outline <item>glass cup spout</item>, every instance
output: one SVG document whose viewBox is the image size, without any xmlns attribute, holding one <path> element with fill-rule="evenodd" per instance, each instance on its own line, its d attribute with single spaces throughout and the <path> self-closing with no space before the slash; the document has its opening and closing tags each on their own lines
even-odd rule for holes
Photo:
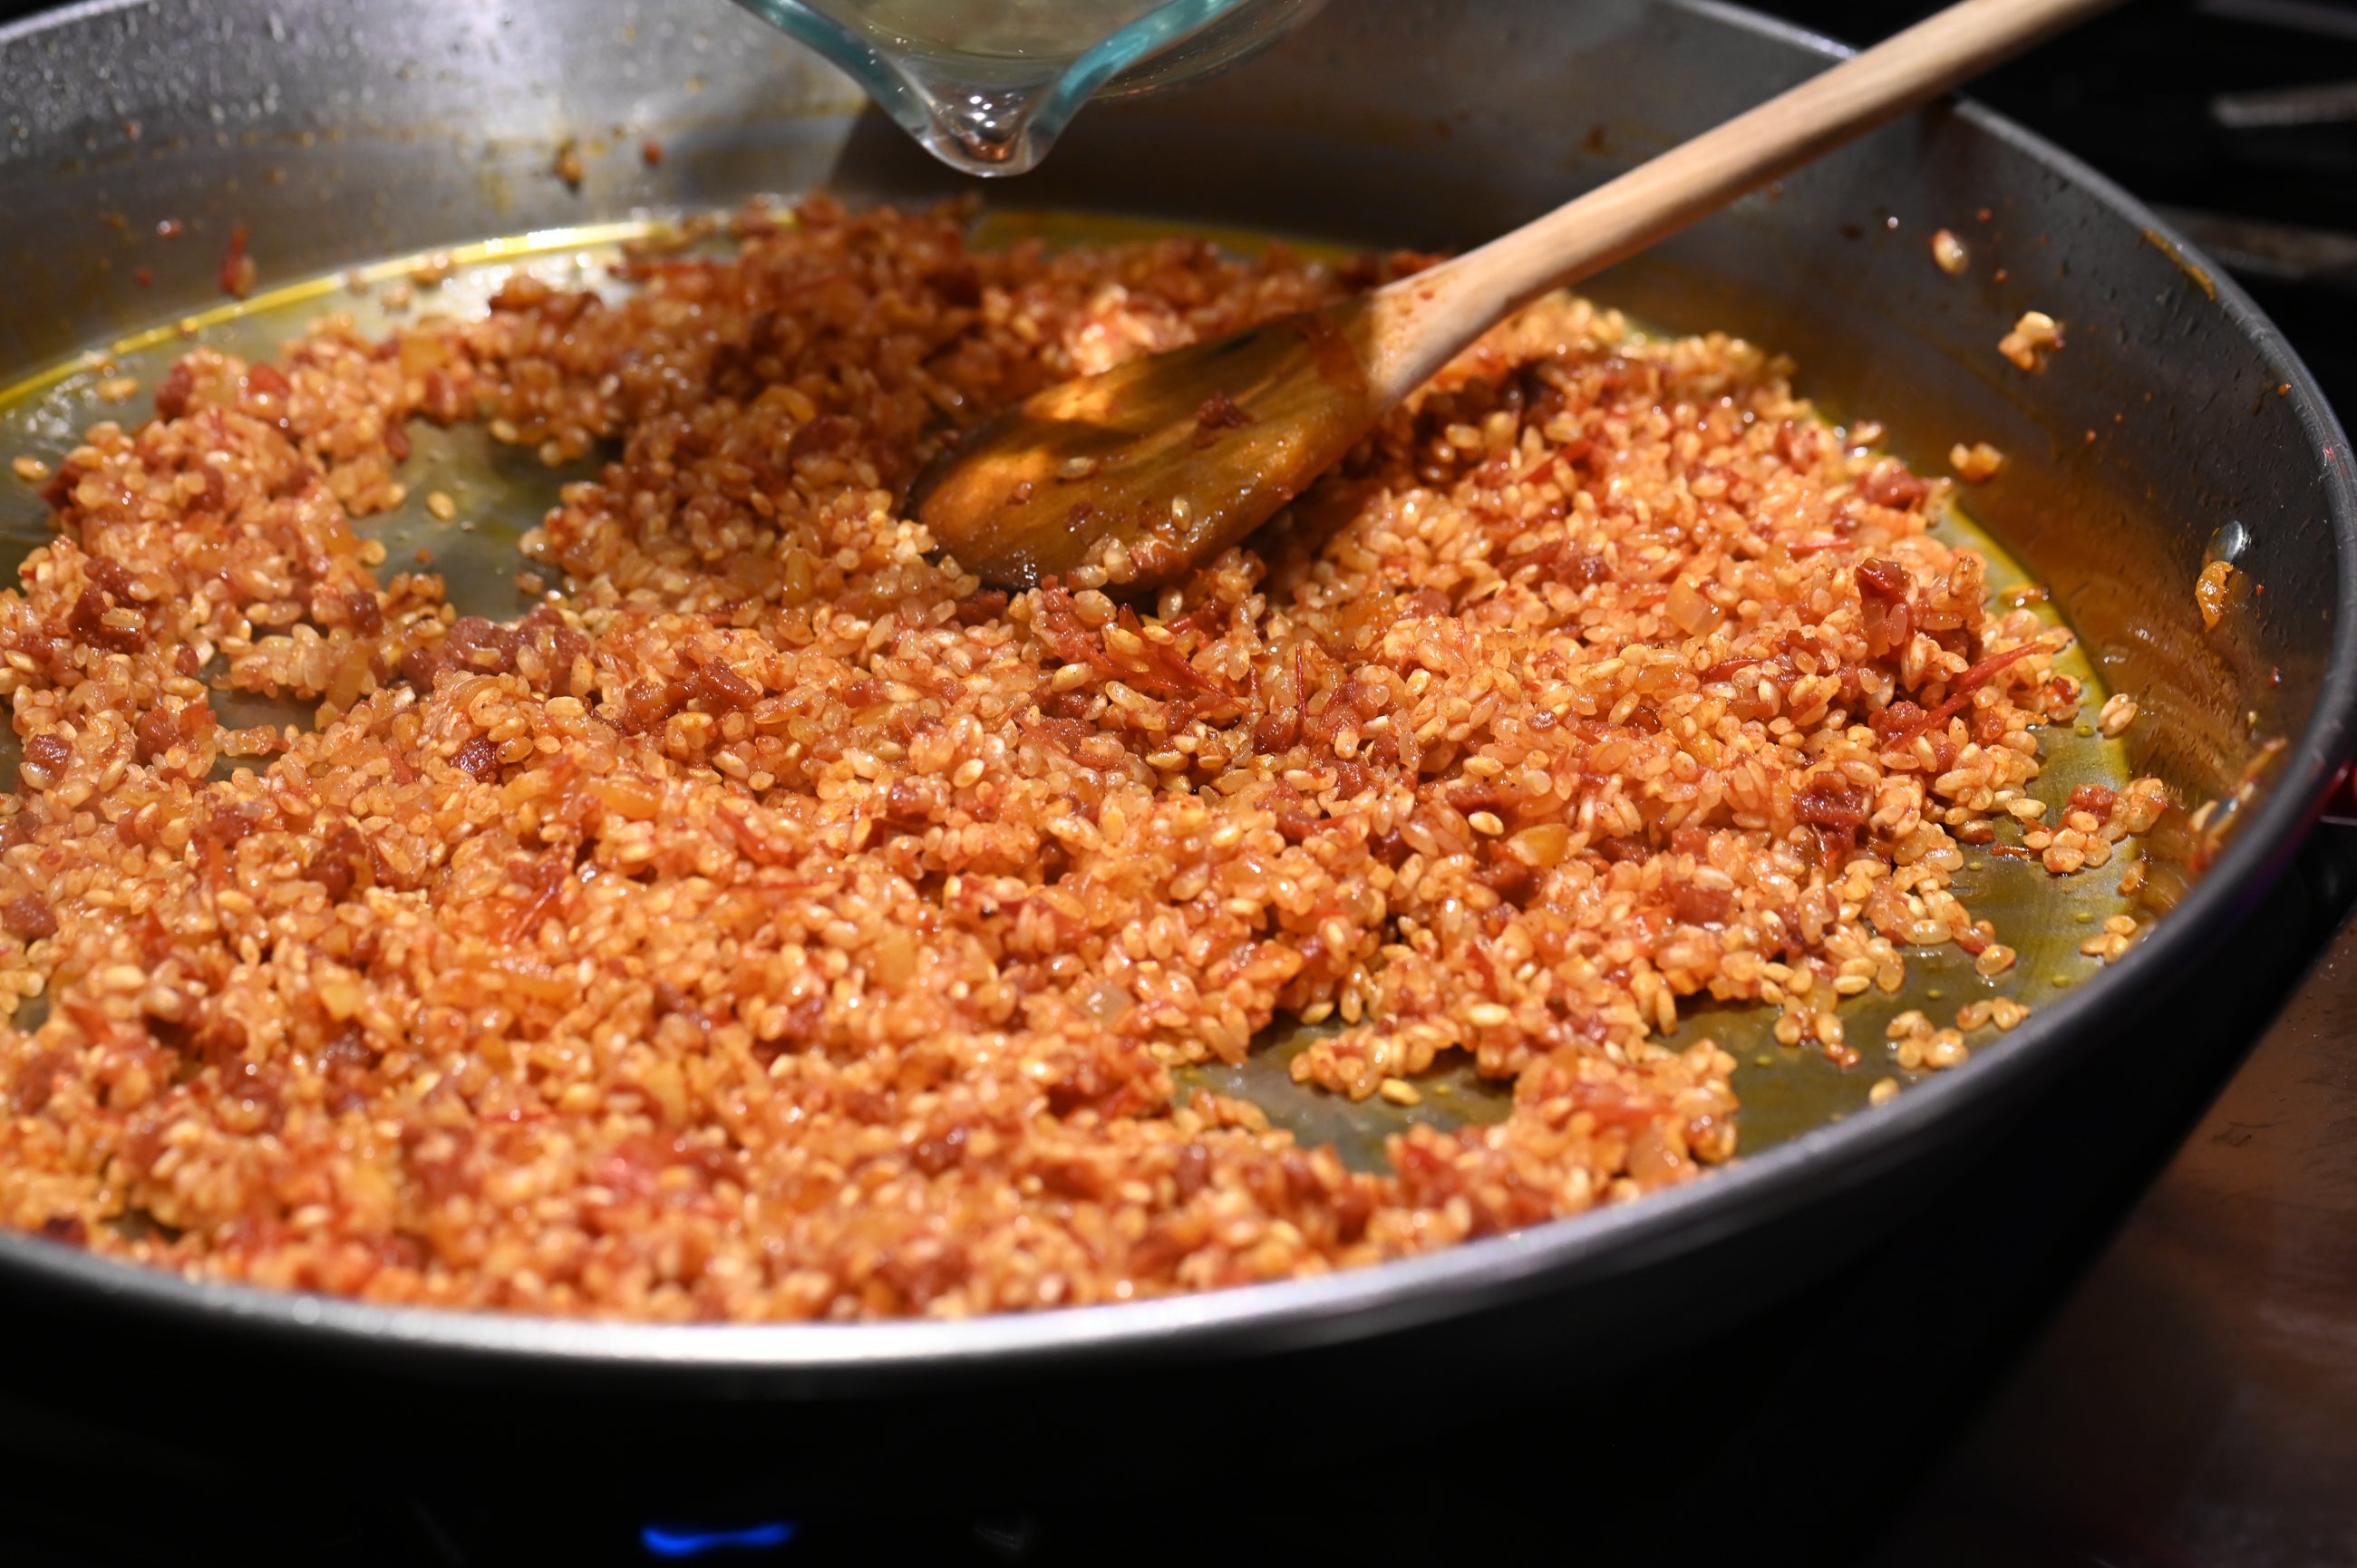
<svg viewBox="0 0 2357 1568">
<path fill-rule="evenodd" d="M 738 4 L 816 50 L 851 76 L 885 113 L 935 156 L 963 171 L 985 176 L 1019 174 L 1036 166 L 1081 106 L 1093 96 L 1148 91 L 1222 68 L 1286 32 L 1318 9 L 1324 0 L 738 0 Z"/>
</svg>

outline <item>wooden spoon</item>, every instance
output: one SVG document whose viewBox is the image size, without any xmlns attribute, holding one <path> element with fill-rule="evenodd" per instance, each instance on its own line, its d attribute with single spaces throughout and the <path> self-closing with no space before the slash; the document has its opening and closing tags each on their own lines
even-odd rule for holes
<svg viewBox="0 0 2357 1568">
<path fill-rule="evenodd" d="M 1104 568 L 1107 583 L 1147 585 L 1169 581 L 1255 529 L 1349 450 L 1386 411 L 1497 322 L 1537 297 L 1631 255 L 1759 187 L 1923 102 L 2116 0 L 1966 0 L 1481 248 L 1361 296 L 1049 388 L 972 431 L 917 486 L 918 515 L 940 545 L 985 580 L 1017 588 L 1090 564 Z"/>
</svg>

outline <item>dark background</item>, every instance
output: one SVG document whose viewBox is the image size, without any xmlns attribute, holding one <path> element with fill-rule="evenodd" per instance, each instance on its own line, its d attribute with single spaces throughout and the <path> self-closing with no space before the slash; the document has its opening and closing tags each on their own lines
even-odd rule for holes
<svg viewBox="0 0 2357 1568">
<path fill-rule="evenodd" d="M 2193 232 L 2193 237 L 2224 262 L 2291 338 L 2347 420 L 2357 403 L 2357 5 L 2348 0 L 2132 0 L 2126 5 L 1981 79 L 1969 93 L 2068 149 Z M 1937 8 L 1910 0 L 1767 0 L 1757 7 L 1852 44 L 1871 43 Z M 2341 90 L 2337 119 L 2328 103 L 2300 104 L 2268 95 L 2322 87 Z M 2306 119 L 2307 124 L 2248 124 L 2257 118 Z"/>
</svg>

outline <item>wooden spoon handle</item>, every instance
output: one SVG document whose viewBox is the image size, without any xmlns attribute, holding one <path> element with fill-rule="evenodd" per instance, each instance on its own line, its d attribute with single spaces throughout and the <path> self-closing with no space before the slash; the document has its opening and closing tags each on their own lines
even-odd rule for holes
<svg viewBox="0 0 2357 1568">
<path fill-rule="evenodd" d="M 1368 368 L 1384 403 L 1405 396 L 1490 326 L 1551 289 L 1566 285 L 1622 260 L 1829 150 L 1940 95 L 2007 57 L 2114 4 L 2118 0 L 1963 0 L 1908 29 L 1555 210 L 1449 263 L 1388 286 L 1379 294 Z"/>
</svg>

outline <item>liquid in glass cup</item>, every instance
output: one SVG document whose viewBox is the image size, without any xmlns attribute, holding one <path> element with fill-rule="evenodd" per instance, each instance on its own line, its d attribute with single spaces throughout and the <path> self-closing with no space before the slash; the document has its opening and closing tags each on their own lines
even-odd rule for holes
<svg viewBox="0 0 2357 1568">
<path fill-rule="evenodd" d="M 1324 0 L 738 0 L 739 4 L 822 53 L 853 78 L 888 115 L 942 160 L 969 173 L 992 176 L 1023 173 L 1038 163 L 1079 108 L 1093 96 L 1134 93 L 1190 80 L 1226 65 L 1288 31 L 1318 9 Z"/>
</svg>

